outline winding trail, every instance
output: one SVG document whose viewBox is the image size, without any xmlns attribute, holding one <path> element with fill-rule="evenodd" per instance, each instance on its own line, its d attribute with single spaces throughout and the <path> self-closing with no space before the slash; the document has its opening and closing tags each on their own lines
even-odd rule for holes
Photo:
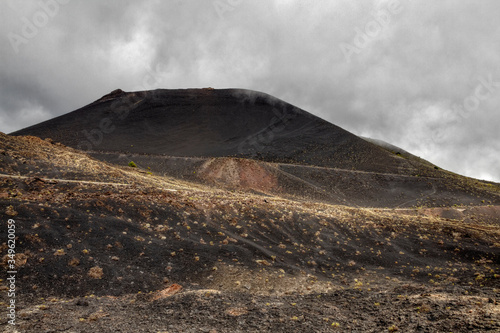
<svg viewBox="0 0 500 333">
<path fill-rule="evenodd" d="M 58 183 L 56 182 L 67 183 L 77 183 L 84 184 L 101 185 L 124 186 L 131 186 L 135 184 L 120 183 L 106 182 L 87 181 L 83 180 L 73 180 L 63 179 L 45 178 L 33 176 L 26 176 L 14 175 L 0 174 L 0 178 L 4 178 L 27 179 L 39 179 L 45 182 L 53 182 Z M 178 190 L 170 189 L 165 189 L 163 190 L 170 191 L 176 191 Z"/>
</svg>

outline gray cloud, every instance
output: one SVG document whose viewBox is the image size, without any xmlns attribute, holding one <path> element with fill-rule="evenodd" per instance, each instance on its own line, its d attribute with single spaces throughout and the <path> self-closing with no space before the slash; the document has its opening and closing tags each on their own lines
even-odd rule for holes
<svg viewBox="0 0 500 333">
<path fill-rule="evenodd" d="M 253 0 L 113 1 L 42 0 L 43 6 L 37 1 L 8 1 L 0 3 L 0 131 L 10 132 L 76 109 L 117 88 L 132 90 L 212 86 L 218 88 L 230 87 L 260 90 L 292 103 L 356 134 L 388 141 L 447 169 L 470 176 L 500 181 L 500 154 L 499 125 L 500 85 L 484 88 L 482 81 L 500 82 L 500 32 L 497 22 L 500 11 L 500 3 L 494 0 L 477 2 L 472 0 L 428 2 L 412 0 L 334 1 Z M 481 98 L 478 105 L 472 104 L 478 88 Z M 355 51 L 346 56 L 346 45 Z M 29 31 L 28 24 L 33 24 L 36 31 Z"/>
</svg>

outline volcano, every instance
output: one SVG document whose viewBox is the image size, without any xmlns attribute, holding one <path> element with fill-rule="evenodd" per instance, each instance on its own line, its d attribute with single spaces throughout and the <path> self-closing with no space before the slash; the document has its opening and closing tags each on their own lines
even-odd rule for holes
<svg viewBox="0 0 500 333">
<path fill-rule="evenodd" d="M 127 92 L 118 89 L 82 108 L 13 133 L 12 135 L 29 135 L 52 140 L 86 152 L 97 159 L 119 165 L 126 165 L 132 160 L 148 172 L 206 184 L 230 188 L 351 206 L 378 207 L 408 207 L 416 205 L 430 206 L 492 202 L 500 202 L 497 196 L 489 188 L 470 179 L 444 171 L 431 163 L 389 144 L 359 137 L 306 111 L 267 94 L 250 90 L 205 88 Z"/>
<path fill-rule="evenodd" d="M 262 161 L 308 165 L 377 172 L 404 173 L 408 167 L 407 161 L 347 131 L 301 109 L 264 93 L 249 90 L 233 89 L 207 89 L 160 90 L 136 92 L 125 92 L 117 90 L 80 109 L 13 133 L 13 135 L 30 135 L 52 139 L 68 146 L 89 151 L 104 151 L 198 157 L 237 157 L 257 159 Z"/>
<path fill-rule="evenodd" d="M 5 271 L 16 269 L 17 328 L 24 332 L 61 331 L 102 332 L 242 332 L 422 331 L 439 332 L 499 331 L 500 327 L 499 297 L 500 257 L 500 185 L 456 175 L 387 143 L 364 139 L 270 95 L 247 90 L 184 89 L 135 92 L 115 91 L 80 109 L 8 135 L 0 133 L 0 212 L 3 221 L 15 226 L 15 265 L 11 255 L 4 255 L 0 264 Z M 0 304 L 7 305 L 10 285 L 1 285 Z M 12 232 L 5 227 L 0 232 L 3 240 L 11 239 Z M 0 247 L 5 250 L 11 246 L 4 242 Z"/>
</svg>

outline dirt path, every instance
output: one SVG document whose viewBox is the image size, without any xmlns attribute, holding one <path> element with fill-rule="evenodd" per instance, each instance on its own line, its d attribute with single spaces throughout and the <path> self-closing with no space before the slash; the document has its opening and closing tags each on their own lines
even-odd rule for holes
<svg viewBox="0 0 500 333">
<path fill-rule="evenodd" d="M 84 180 L 74 180 L 62 179 L 46 178 L 36 177 L 22 176 L 14 175 L 0 174 L 0 178 L 4 178 L 27 179 L 33 179 L 37 178 L 40 179 L 45 182 L 50 182 L 73 183 L 83 184 L 98 185 L 102 185 L 123 186 L 132 186 L 133 184 L 120 183 L 106 182 L 86 181 Z M 178 190 L 170 189 L 163 189 L 166 191 L 176 191 Z"/>
<path fill-rule="evenodd" d="M 100 185 L 105 185 L 124 186 L 131 186 L 131 184 L 120 183 L 104 182 L 87 181 L 81 180 L 56 179 L 48 178 L 35 177 L 23 176 L 14 175 L 0 174 L 0 177 L 5 178 L 27 179 L 32 179 L 37 178 L 47 182 L 56 182 L 77 183 L 87 184 Z"/>
</svg>

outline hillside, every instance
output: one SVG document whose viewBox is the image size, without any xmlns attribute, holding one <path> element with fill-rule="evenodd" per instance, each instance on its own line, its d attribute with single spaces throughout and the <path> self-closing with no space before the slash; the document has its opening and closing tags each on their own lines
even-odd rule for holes
<svg viewBox="0 0 500 333">
<path fill-rule="evenodd" d="M 346 169 L 331 168 L 292 164 L 274 163 L 229 157 L 207 158 L 176 157 L 144 154 L 123 154 L 96 152 L 91 152 L 90 155 L 97 159 L 125 167 L 132 160 L 145 172 L 150 172 L 160 176 L 166 176 L 221 188 L 244 191 L 267 195 L 277 195 L 291 199 L 320 202 L 355 207 L 403 208 L 416 207 L 427 207 L 480 206 L 486 204 L 500 205 L 500 186 L 441 171 L 437 176 L 426 177 L 415 173 L 411 175 L 368 172 Z"/>
<path fill-rule="evenodd" d="M 214 331 L 220 332 L 249 331 L 316 331 L 347 330 L 384 331 L 389 329 L 467 332 L 471 330 L 498 330 L 500 320 L 498 279 L 500 272 L 500 225 L 490 217 L 499 215 L 496 206 L 470 207 L 460 216 L 441 216 L 443 212 L 430 209 L 365 209 L 281 196 L 245 177 L 221 177 L 227 168 L 237 166 L 263 176 L 273 172 L 275 165 L 240 159 L 199 159 L 201 178 L 196 181 L 157 174 L 141 169 L 99 161 L 82 152 L 51 141 L 32 137 L 16 137 L 0 134 L 0 210 L 3 220 L 15 218 L 17 243 L 18 330 L 25 332 L 58 330 L 84 332 L 107 331 Z M 5 305 L 8 300 L 2 291 L 0 302 Z M 7 325 L 3 317 L 0 325 Z"/>
</svg>

